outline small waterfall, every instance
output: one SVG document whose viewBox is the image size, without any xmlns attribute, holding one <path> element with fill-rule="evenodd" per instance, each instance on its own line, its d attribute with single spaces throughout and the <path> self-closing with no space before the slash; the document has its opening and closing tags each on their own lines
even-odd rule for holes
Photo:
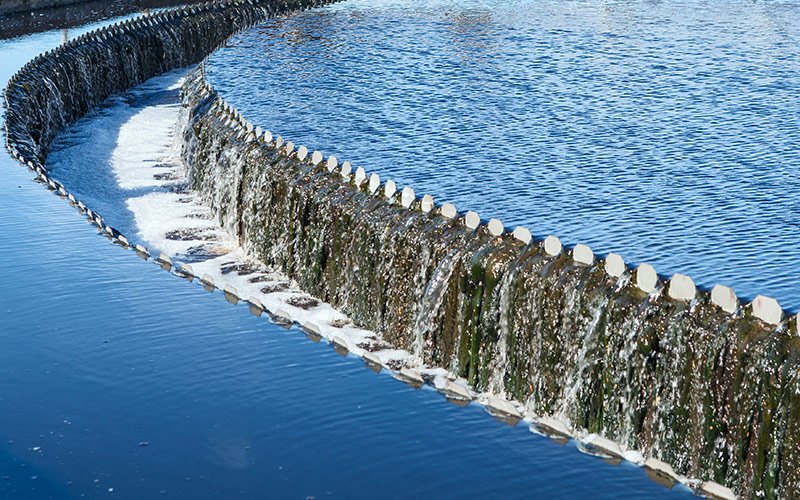
<svg viewBox="0 0 800 500">
<path fill-rule="evenodd" d="M 602 297 L 592 309 L 592 315 L 587 328 L 583 335 L 583 341 L 576 353 L 575 368 L 570 375 L 561 398 L 565 402 L 560 417 L 567 419 L 571 418 L 566 409 L 570 402 L 577 401 L 580 394 L 588 389 L 585 384 L 591 382 L 589 372 L 597 361 L 595 353 L 600 343 L 598 326 L 604 313 L 608 301 L 608 297 Z"/>
<path fill-rule="evenodd" d="M 495 393 L 505 395 L 506 382 L 505 378 L 510 361 L 509 356 L 509 341 L 513 333 L 511 330 L 511 316 L 513 309 L 511 286 L 515 278 L 515 269 L 513 266 L 503 277 L 499 290 L 498 318 L 498 326 L 499 334 L 498 339 L 493 357 L 493 361 L 489 369 L 491 376 L 488 385 L 488 389 Z"/>
<path fill-rule="evenodd" d="M 419 358 L 423 358 L 426 352 L 430 352 L 432 346 L 428 345 L 426 340 L 435 332 L 435 326 L 439 324 L 443 304 L 442 297 L 446 290 L 454 270 L 458 253 L 454 249 L 437 265 L 430 280 L 425 287 L 420 306 L 415 322 L 414 329 L 415 338 L 412 352 Z"/>
</svg>

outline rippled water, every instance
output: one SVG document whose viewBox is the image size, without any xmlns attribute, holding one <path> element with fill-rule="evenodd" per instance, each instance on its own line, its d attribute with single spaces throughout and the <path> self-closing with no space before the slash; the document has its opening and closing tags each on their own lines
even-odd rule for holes
<svg viewBox="0 0 800 500">
<path fill-rule="evenodd" d="M 563 445 L 531 434 L 524 426 L 509 428 L 474 405 L 462 408 L 449 404 L 433 389 L 414 390 L 384 374 L 374 374 L 357 358 L 340 356 L 326 344 L 314 343 L 296 329 L 286 330 L 249 314 L 246 307 L 229 305 L 218 292 L 211 294 L 110 243 L 68 205 L 31 180 L 34 176 L 0 153 L 0 273 L 3 277 L 0 300 L 0 498 L 154 498 L 315 497 L 382 498 L 493 496 L 653 497 L 688 494 L 684 488 L 669 491 L 647 478 L 645 472 L 626 463 L 616 467 L 577 452 L 573 443 Z M 6 81 L 17 66 L 60 41 L 61 32 L 0 41 L 0 81 Z"/>
<path fill-rule="evenodd" d="M 728 284 L 745 297 L 762 293 L 777 297 L 785 307 L 800 307 L 800 197 L 800 112 L 800 3 L 727 1 L 625 2 L 600 1 L 351 0 L 334 6 L 268 22 L 238 36 L 211 60 L 209 75 L 215 86 L 252 121 L 297 142 L 349 161 L 463 209 L 477 210 L 483 218 L 498 217 L 508 226 L 524 225 L 537 235 L 556 234 L 566 242 L 590 244 L 598 253 L 619 252 L 631 263 L 650 262 L 663 274 L 688 273 L 703 285 Z"/>
</svg>

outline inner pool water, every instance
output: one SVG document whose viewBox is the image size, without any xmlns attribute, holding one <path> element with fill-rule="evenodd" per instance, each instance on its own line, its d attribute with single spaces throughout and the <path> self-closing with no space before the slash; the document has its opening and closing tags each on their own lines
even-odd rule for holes
<svg viewBox="0 0 800 500">
<path fill-rule="evenodd" d="M 313 342 L 296 329 L 285 329 L 249 313 L 247 306 L 227 304 L 220 292 L 208 293 L 200 285 L 180 279 L 109 242 L 62 200 L 31 180 L 34 176 L 3 154 L 0 158 L 0 249 L 3 284 L 0 295 L 0 498 L 238 498 L 312 497 L 377 498 L 520 497 L 633 498 L 690 495 L 683 486 L 668 490 L 629 463 L 614 465 L 578 452 L 574 442 L 563 444 L 530 433 L 526 426 L 510 427 L 486 414 L 479 406 L 456 407 L 431 388 L 415 390 L 384 373 L 376 374 L 355 357 L 342 357 L 326 344 Z M 63 34 L 57 31 L 0 41 L 0 80 L 6 81 L 23 62 L 59 43 Z M 72 37 L 96 25 L 69 32 Z M 69 188 L 71 178 L 59 178 Z"/>
<path fill-rule="evenodd" d="M 618 252 L 630 263 L 649 262 L 662 274 L 685 273 L 707 288 L 717 283 L 732 286 L 741 297 L 774 296 L 788 309 L 800 308 L 800 171 L 800 42 L 800 1 L 752 2 L 735 0 L 651 2 L 532 0 L 349 0 L 332 6 L 269 21 L 237 36 L 210 60 L 208 75 L 214 86 L 250 121 L 294 141 L 359 166 L 465 210 L 476 210 L 484 218 L 499 218 L 510 228 L 524 224 L 535 236 L 557 235 L 566 243 L 589 244 L 597 253 Z"/>
</svg>

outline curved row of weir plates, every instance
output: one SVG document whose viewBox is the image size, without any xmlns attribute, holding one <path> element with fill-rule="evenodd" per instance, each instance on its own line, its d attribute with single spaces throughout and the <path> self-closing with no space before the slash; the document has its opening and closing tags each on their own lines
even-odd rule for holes
<svg viewBox="0 0 800 500">
<path fill-rule="evenodd" d="M 381 184 L 379 173 L 368 174 L 361 166 L 354 170 L 349 161 L 340 163 L 335 156 L 329 156 L 326 160 L 321 152 L 315 150 L 309 157 L 309 149 L 305 146 L 296 147 L 292 141 L 286 141 L 279 135 L 276 139 L 269 130 L 265 131 L 249 122 L 242 114 L 219 95 L 204 77 L 204 92 L 216 95 L 213 109 L 226 115 L 228 126 L 239 128 L 238 138 L 259 141 L 287 156 L 294 156 L 298 161 L 309 162 L 313 166 L 323 165 L 331 174 L 338 173 L 344 181 L 350 183 L 357 189 L 366 189 L 373 195 L 385 197 L 389 203 L 398 203 L 408 209 L 437 213 L 449 219 L 459 219 L 468 229 L 477 230 L 483 228 L 495 237 L 510 235 L 527 245 L 533 243 L 533 235 L 527 228 L 519 226 L 510 231 L 499 219 L 482 220 L 475 211 L 467 211 L 460 214 L 452 203 L 436 204 L 432 195 L 417 196 L 413 188 L 405 186 L 401 191 L 393 179 Z M 649 294 L 658 293 L 665 289 L 668 296 L 675 300 L 690 302 L 701 292 L 689 276 L 678 273 L 666 280 L 658 274 L 652 265 L 643 262 L 634 268 L 628 265 L 619 254 L 611 253 L 603 258 L 604 269 L 609 276 L 620 279 L 626 272 L 632 272 L 635 286 Z M 793 315 L 783 310 L 776 299 L 759 294 L 749 304 L 742 304 L 732 288 L 717 283 L 709 292 L 711 302 L 726 312 L 732 314 L 749 312 L 768 325 L 779 326 L 787 317 L 796 329 L 800 333 L 800 314 Z M 578 244 L 567 250 L 575 263 L 588 266 L 593 265 L 597 257 L 588 245 Z M 550 235 L 535 243 L 541 245 L 548 255 L 555 257 L 565 250 L 559 238 Z M 201 65 L 202 72 L 205 61 Z"/>
</svg>

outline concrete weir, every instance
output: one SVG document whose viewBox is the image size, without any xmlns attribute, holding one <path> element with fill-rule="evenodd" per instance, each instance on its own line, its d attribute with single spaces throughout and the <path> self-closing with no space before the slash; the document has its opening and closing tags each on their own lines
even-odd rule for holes
<svg viewBox="0 0 800 500">
<path fill-rule="evenodd" d="M 730 497 L 726 485 L 742 496 L 793 497 L 800 493 L 800 343 L 797 317 L 786 313 L 774 299 L 760 296 L 744 305 L 727 286 L 701 291 L 687 275 L 660 276 L 652 265 L 629 266 L 619 255 L 597 256 L 585 245 L 565 248 L 556 236 L 534 235 L 524 227 L 507 230 L 498 219 L 483 220 L 475 211 L 460 212 L 451 204 L 436 205 L 433 198 L 366 171 L 253 126 L 206 82 L 202 62 L 186 81 L 182 91 L 185 116 L 182 133 L 183 159 L 190 172 L 192 186 L 247 252 L 296 280 L 305 290 L 346 312 L 360 326 L 381 332 L 385 340 L 420 357 L 424 363 L 465 379 L 488 408 L 511 417 L 530 419 L 557 434 L 582 437 L 587 446 L 621 457 L 638 450 L 652 469 L 678 476 L 702 494 Z M 44 162 L 54 135 L 108 98 L 165 71 L 199 62 L 231 35 L 269 17 L 328 3 L 321 0 L 254 0 L 223 2 L 159 13 L 94 31 L 36 58 L 12 78 L 5 90 L 7 150 L 48 182 Z M 69 201 L 104 229 L 103 219 L 71 196 Z M 146 248 L 111 229 L 111 235 L 148 256 Z M 467 400 L 473 394 L 465 389 L 450 385 L 449 391 Z M 404 368 L 405 379 L 420 383 L 420 372 Z M 289 323 L 293 315 L 278 309 L 273 317 Z M 198 281 L 214 287 L 213 277 L 205 275 Z M 63 185 L 50 186 L 70 198 Z M 237 290 L 222 288 L 229 296 L 238 297 Z"/>
<path fill-rule="evenodd" d="M 187 116 L 183 131 L 183 155 L 195 189 L 250 255 L 285 272 L 307 291 L 341 309 L 362 326 L 381 332 L 392 345 L 417 353 L 428 366 L 439 366 L 466 380 L 478 390 L 523 402 L 528 415 L 557 415 L 579 434 L 591 435 L 592 448 L 615 449 L 614 457 L 632 449 L 671 467 L 701 493 L 708 494 L 729 485 L 742 495 L 789 496 L 800 489 L 800 387 L 797 327 L 771 298 L 759 297 L 749 306 L 732 305 L 730 293 L 699 291 L 688 275 L 660 276 L 652 265 L 628 266 L 618 254 L 598 259 L 585 244 L 566 251 L 554 235 L 536 240 L 524 227 L 508 232 L 496 218 L 485 222 L 475 211 L 458 212 L 451 204 L 422 208 L 434 198 L 417 197 L 413 190 L 372 174 L 367 185 L 340 171 L 338 161 L 287 155 L 276 141 L 248 141 L 228 121 L 231 113 L 217 104 L 222 98 L 207 87 L 202 66 L 185 82 L 183 97 Z M 501 399 L 489 396 L 482 402 L 495 410 Z"/>
</svg>

